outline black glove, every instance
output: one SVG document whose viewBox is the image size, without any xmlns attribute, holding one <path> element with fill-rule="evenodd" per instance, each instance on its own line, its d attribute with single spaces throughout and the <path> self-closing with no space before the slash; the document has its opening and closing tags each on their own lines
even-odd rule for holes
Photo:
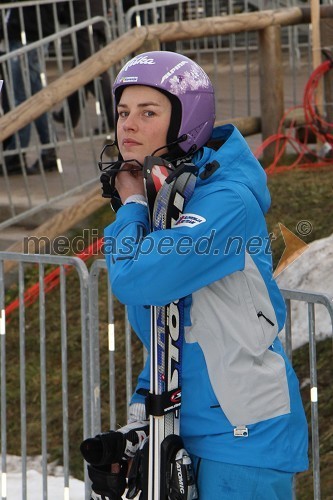
<svg viewBox="0 0 333 500">
<path fill-rule="evenodd" d="M 128 467 L 128 460 L 133 458 L 142 443 L 146 441 L 149 430 L 149 422 L 146 420 L 145 405 L 138 403 L 130 406 L 129 413 L 129 424 L 121 428 L 117 431 L 110 431 L 85 440 L 80 444 L 80 450 L 84 458 L 88 463 L 88 475 L 92 482 L 92 487 L 91 500 L 121 500 L 126 488 L 126 478 Z"/>
<path fill-rule="evenodd" d="M 96 466 L 88 465 L 88 473 L 89 477 L 92 482 L 92 487 L 91 500 L 122 500 L 122 495 L 124 494 L 126 487 L 127 461 L 119 464 L 120 470 L 116 473 L 111 472 L 111 465 Z"/>
<path fill-rule="evenodd" d="M 149 425 L 148 421 L 132 422 L 116 431 L 111 431 L 97 435 L 93 438 L 89 438 L 83 441 L 80 446 L 80 450 L 83 457 L 89 464 L 98 465 L 102 465 L 116 463 L 133 458 L 141 443 L 145 439 L 149 433 Z"/>
<path fill-rule="evenodd" d="M 139 492 L 141 492 L 139 500 L 147 500 L 148 496 L 148 489 L 149 449 L 149 437 L 147 437 L 141 444 L 134 457 L 131 466 L 130 471 L 128 475 L 128 491 L 126 497 L 128 499 L 132 499 L 136 498 Z"/>
</svg>

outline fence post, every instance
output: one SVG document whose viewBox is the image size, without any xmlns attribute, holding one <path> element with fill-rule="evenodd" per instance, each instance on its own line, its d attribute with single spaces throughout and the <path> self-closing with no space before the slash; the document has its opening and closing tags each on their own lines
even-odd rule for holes
<svg viewBox="0 0 333 500">
<path fill-rule="evenodd" d="M 284 112 L 283 72 L 281 44 L 280 26 L 269 26 L 259 31 L 259 66 L 260 88 L 261 121 L 262 123 L 262 139 L 264 140 L 277 132 L 280 121 L 282 119 Z M 265 160 L 271 158 L 274 154 L 274 145 L 265 149 Z"/>
</svg>

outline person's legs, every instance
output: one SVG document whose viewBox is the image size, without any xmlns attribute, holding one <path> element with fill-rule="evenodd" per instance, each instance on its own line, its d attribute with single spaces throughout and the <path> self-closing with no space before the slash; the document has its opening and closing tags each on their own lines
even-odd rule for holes
<svg viewBox="0 0 333 500">
<path fill-rule="evenodd" d="M 35 49 L 28 52 L 29 72 L 29 76 L 31 88 L 31 94 L 33 95 L 42 90 L 42 84 L 40 75 L 41 71 L 40 65 L 38 57 L 38 51 Z M 50 144 L 50 137 L 48 117 L 46 113 L 45 113 L 36 118 L 35 123 L 41 144 Z"/>
<path fill-rule="evenodd" d="M 80 101 L 79 92 L 77 91 L 67 96 L 67 101 L 70 114 L 71 122 L 72 127 L 75 128 L 79 122 L 80 116 Z M 64 106 L 59 111 L 55 111 L 51 114 L 54 120 L 59 123 L 65 124 L 65 117 Z"/>
<path fill-rule="evenodd" d="M 88 30 L 80 30 L 77 35 L 77 39 L 78 57 L 80 62 L 90 57 L 93 52 L 98 52 L 103 45 L 103 37 L 98 29 L 94 29 L 92 40 L 90 40 Z M 102 96 L 104 104 L 108 126 L 109 128 L 113 128 L 114 118 L 113 120 L 112 103 L 112 91 L 110 78 L 108 73 L 106 72 L 100 75 Z M 85 85 L 86 92 L 91 92 L 96 98 L 95 91 L 95 86 L 93 81 L 92 81 Z"/>
<path fill-rule="evenodd" d="M 91 56 L 92 52 L 97 52 L 103 44 L 103 40 L 99 31 L 94 30 L 92 39 L 93 51 L 91 49 L 91 43 L 89 34 L 87 29 L 77 31 L 76 38 L 77 42 L 78 62 L 80 63 Z M 107 123 L 109 129 L 113 128 L 114 124 L 113 110 L 112 91 L 110 78 L 108 73 L 104 72 L 100 77 L 101 81 L 101 89 L 103 97 Z M 67 98 L 72 125 L 74 129 L 79 121 L 81 113 L 81 106 L 79 92 L 75 92 Z M 59 111 L 55 111 L 52 115 L 55 121 L 61 123 L 65 123 L 64 109 L 63 108 Z M 95 86 L 93 81 L 90 81 L 84 86 L 86 96 L 89 92 L 96 97 L 95 94 Z"/>
<path fill-rule="evenodd" d="M 292 500 L 292 482 L 293 474 L 275 470 L 229 464 L 193 457 L 192 456 L 199 494 L 199 500 Z"/>
<path fill-rule="evenodd" d="M 78 57 L 78 63 L 81 63 L 91 55 L 90 45 L 88 31 L 87 29 L 83 29 L 78 31 L 76 36 Z M 71 94 L 68 98 L 68 103 L 72 124 L 73 128 L 75 128 L 79 121 L 81 113 L 81 109 L 80 96 L 78 91 Z M 85 87 L 85 94 L 86 96 L 89 89 L 89 82 Z"/>
<path fill-rule="evenodd" d="M 37 50 L 31 50 L 28 55 L 29 69 L 29 75 L 32 95 L 38 93 L 42 88 L 42 84 L 40 75 L 41 71 Z M 47 113 L 44 113 L 35 120 L 36 129 L 42 146 L 49 145 L 51 141 L 48 117 Z M 44 169 L 48 171 L 57 169 L 57 156 L 54 147 L 51 147 L 42 147 L 41 158 Z M 26 170 L 29 175 L 41 172 L 40 171 L 40 162 L 39 158 L 31 167 Z"/>
<path fill-rule="evenodd" d="M 6 82 L 5 82 L 2 87 L 1 94 L 1 103 L 2 109 L 4 114 L 9 112 L 10 110 L 9 98 L 8 95 Z M 4 140 L 2 145 L 5 150 L 12 139 L 12 136 L 10 136 Z M 3 63 L 0 68 L 0 78 L 4 78 L 4 76 L 6 72 L 4 68 L 5 68 L 5 64 Z M 0 56 L 6 55 L 5 54 L 5 52 L 0 51 Z"/>
<path fill-rule="evenodd" d="M 22 173 L 22 168 L 26 166 L 25 157 L 25 153 L 8 153 L 20 147 L 24 148 L 28 146 L 30 139 L 30 133 L 31 127 L 28 125 L 18 131 L 18 135 L 14 134 L 5 141 L 3 145 L 6 152 L 5 159 L 6 170 L 8 174 Z M 23 76 L 22 64 L 24 60 L 22 56 L 16 56 L 10 60 L 10 70 L 12 81 L 12 89 L 14 100 L 14 105 L 17 106 L 26 100 L 26 94 Z M 17 41 L 10 41 L 10 52 L 22 47 L 21 42 Z M 0 175 L 3 175 L 4 169 L 2 165 L 0 165 Z M 7 107 L 7 111 L 9 111 L 9 100 L 8 98 Z"/>
<path fill-rule="evenodd" d="M 110 130 L 114 127 L 113 104 L 112 91 L 110 77 L 108 72 L 105 72 L 100 75 L 101 84 L 102 96 L 104 103 L 105 111 L 108 127 Z M 99 29 L 95 29 L 93 33 L 93 39 L 95 51 L 96 52 L 106 43 L 104 32 Z"/>
<path fill-rule="evenodd" d="M 258 500 L 267 500 L 267 498 L 279 500 L 292 500 L 292 494 L 293 474 L 275 470 L 269 469 L 260 469 L 260 474 L 259 479 L 258 486 L 255 498 Z"/>
<path fill-rule="evenodd" d="M 26 91 L 24 82 L 22 65 L 24 60 L 24 56 L 16 56 L 10 60 L 10 69 L 12 77 L 14 100 L 15 106 L 19 105 L 27 99 Z M 30 124 L 19 130 L 19 135 L 20 145 L 22 149 L 28 146 L 30 139 L 30 133 L 31 129 Z M 16 143 L 15 136 L 13 135 L 7 145 L 7 150 L 15 149 L 19 146 Z M 18 41 L 12 41 L 9 43 L 10 51 L 13 51 L 22 47 L 22 43 Z"/>
<path fill-rule="evenodd" d="M 91 55 L 89 38 L 87 29 L 79 30 L 76 35 L 76 40 L 78 56 L 78 63 L 82 62 Z M 69 109 L 72 127 L 75 128 L 79 121 L 81 113 L 81 109 L 79 92 L 77 91 L 67 96 L 67 101 Z M 53 112 L 52 115 L 55 121 L 59 123 L 65 123 L 65 116 L 64 109 L 63 107 L 58 111 Z M 91 92 L 90 82 L 85 87 L 85 94 L 89 89 Z M 77 65 L 73 62 L 73 68 Z"/>
<path fill-rule="evenodd" d="M 106 71 L 101 76 L 101 82 L 102 92 L 104 100 L 105 111 L 108 125 L 109 129 L 115 128 L 114 127 L 113 104 L 112 99 L 112 94 L 111 83 L 109 75 Z"/>
</svg>

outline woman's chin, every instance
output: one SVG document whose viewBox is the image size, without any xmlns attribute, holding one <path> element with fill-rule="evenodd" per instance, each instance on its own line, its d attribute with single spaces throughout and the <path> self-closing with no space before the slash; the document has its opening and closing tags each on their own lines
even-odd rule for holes
<svg viewBox="0 0 333 500">
<path fill-rule="evenodd" d="M 133 151 L 127 151 L 122 153 L 121 152 L 123 160 L 126 161 L 132 160 L 134 159 L 141 163 L 142 165 L 144 158 L 145 157 L 141 154 L 137 154 Z"/>
</svg>

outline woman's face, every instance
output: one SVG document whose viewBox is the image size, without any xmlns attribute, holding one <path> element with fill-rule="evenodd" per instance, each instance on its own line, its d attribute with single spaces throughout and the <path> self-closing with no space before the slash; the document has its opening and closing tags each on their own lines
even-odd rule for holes
<svg viewBox="0 0 333 500">
<path fill-rule="evenodd" d="M 135 85 L 126 87 L 123 92 L 119 103 L 117 109 L 119 116 L 117 123 L 117 130 L 118 146 L 121 154 L 124 160 L 136 159 L 142 164 L 145 157 L 150 155 L 157 149 L 167 144 L 167 134 L 169 127 L 171 116 L 171 104 L 168 98 L 156 89 L 145 86 Z M 157 151 L 158 157 L 167 152 L 166 148 Z"/>
</svg>

